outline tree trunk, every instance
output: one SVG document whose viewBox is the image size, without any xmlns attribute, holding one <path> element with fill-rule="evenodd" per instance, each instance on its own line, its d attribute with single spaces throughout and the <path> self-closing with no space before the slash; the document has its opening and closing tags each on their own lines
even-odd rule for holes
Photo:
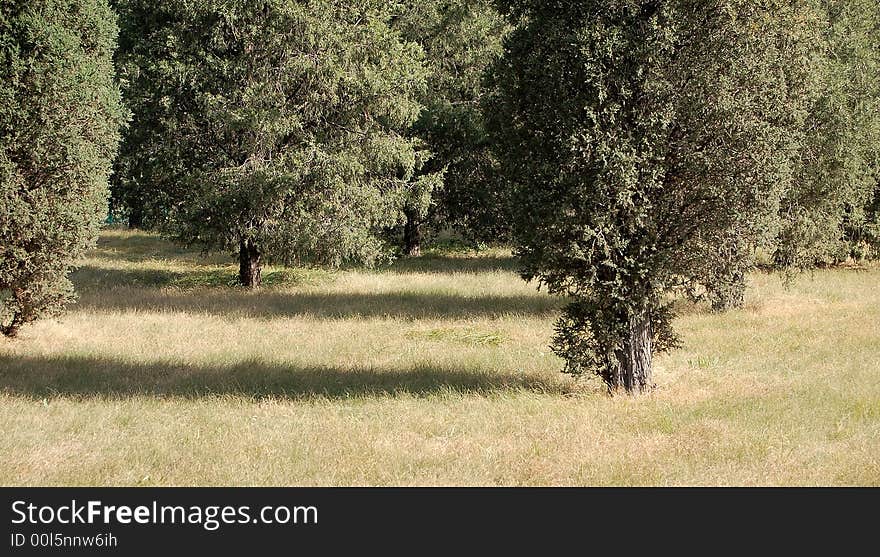
<svg viewBox="0 0 880 557">
<path fill-rule="evenodd" d="M 239 259 L 240 266 L 239 273 L 239 281 L 242 286 L 249 288 L 255 288 L 260 286 L 262 281 L 262 269 L 261 254 L 259 250 L 252 240 L 240 240 Z"/>
<path fill-rule="evenodd" d="M 404 252 L 407 257 L 419 257 L 421 254 L 421 225 L 416 211 L 405 211 L 406 221 L 404 232 Z"/>
<path fill-rule="evenodd" d="M 640 314 L 630 316 L 627 334 L 620 346 L 614 353 L 614 360 L 616 364 L 611 380 L 610 388 L 612 392 L 623 390 L 629 394 L 637 394 L 645 392 L 653 387 L 652 372 L 653 331 L 649 315 L 646 311 Z"/>
<path fill-rule="evenodd" d="M 16 338 L 21 327 L 22 323 L 21 313 L 15 313 L 12 320 L 9 325 L 0 327 L 0 332 L 5 336 L 9 338 Z"/>
<path fill-rule="evenodd" d="M 128 227 L 131 229 L 141 229 L 143 225 L 143 210 L 139 207 L 129 207 Z"/>
<path fill-rule="evenodd" d="M 740 309 L 744 307 L 744 297 L 746 288 L 745 275 L 743 271 L 737 270 L 731 272 L 729 276 L 720 280 L 718 284 L 712 286 L 709 290 L 709 295 L 713 311 L 718 312 L 723 312 L 734 309 Z"/>
</svg>

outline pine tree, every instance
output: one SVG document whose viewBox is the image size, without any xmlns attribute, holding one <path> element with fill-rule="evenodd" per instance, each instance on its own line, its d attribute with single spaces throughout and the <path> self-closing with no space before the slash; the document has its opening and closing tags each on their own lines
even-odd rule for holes
<svg viewBox="0 0 880 557">
<path fill-rule="evenodd" d="M 116 18 L 105 0 L 34 0 L 27 2 L 3 2 L 0 6 L 0 330 L 5 336 L 15 337 L 22 325 L 61 310 L 74 297 L 68 274 L 75 261 L 95 240 L 99 225 L 107 215 L 107 183 L 122 121 L 119 93 L 114 83 L 112 59 L 117 33 Z"/>
</svg>

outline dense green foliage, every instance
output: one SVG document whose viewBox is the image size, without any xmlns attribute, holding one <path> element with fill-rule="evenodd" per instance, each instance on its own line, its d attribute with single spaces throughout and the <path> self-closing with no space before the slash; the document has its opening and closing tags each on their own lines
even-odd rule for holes
<svg viewBox="0 0 880 557">
<path fill-rule="evenodd" d="M 0 331 L 13 337 L 23 324 L 58 311 L 73 297 L 68 276 L 72 263 L 91 245 L 106 214 L 107 182 L 122 120 L 118 91 L 113 82 L 112 56 L 117 34 L 116 17 L 104 0 L 35 0 L 28 2 L 0 2 Z"/>
<path fill-rule="evenodd" d="M 806 268 L 817 264 L 840 261 L 851 255 L 865 255 L 864 236 L 870 235 L 870 205 L 873 201 L 880 150 L 880 5 L 874 0 L 818 0 L 814 3 L 822 21 L 821 33 L 815 39 L 817 54 L 811 69 L 818 88 L 805 123 L 805 139 L 798 158 L 798 173 L 781 206 L 781 227 L 774 260 L 783 267 Z"/>
<path fill-rule="evenodd" d="M 856 242 L 860 242 L 865 247 L 869 250 L 869 255 L 875 259 L 880 259 L 880 167 L 875 170 L 875 185 L 873 197 L 866 206 L 865 211 L 865 218 L 860 227 L 854 229 L 853 238 Z"/>
<path fill-rule="evenodd" d="M 801 90 L 807 113 L 802 130 L 794 130 L 791 160 L 794 175 L 784 194 L 778 214 L 746 214 L 752 220 L 726 232 L 727 241 L 714 257 L 705 259 L 703 287 L 689 292 L 695 298 L 709 297 L 715 309 L 722 310 L 743 306 L 747 272 L 754 267 L 758 250 L 771 255 L 773 264 L 788 275 L 795 271 L 854 258 L 870 256 L 875 249 L 875 213 L 872 209 L 880 149 L 880 5 L 870 0 L 808 0 L 800 4 L 801 13 L 811 15 L 789 29 L 789 38 L 810 46 L 811 56 L 784 69 L 790 83 Z"/>
<path fill-rule="evenodd" d="M 135 117 L 131 148 L 126 151 L 130 173 L 155 201 L 153 215 L 179 239 L 211 249 L 240 251 L 243 284 L 259 284 L 259 265 L 264 257 L 286 263 L 308 261 L 335 265 L 347 260 L 372 261 L 381 251 L 374 230 L 398 222 L 414 175 L 427 156 L 405 132 L 419 114 L 425 76 L 420 47 L 405 41 L 389 25 L 394 6 L 383 1 L 278 0 L 261 3 L 205 1 L 201 2 L 130 0 L 120 7 L 129 19 L 128 32 L 137 34 L 122 62 Z"/>
<path fill-rule="evenodd" d="M 489 0 L 431 0 L 411 2 L 395 24 L 407 39 L 417 43 L 424 49 L 428 75 L 428 87 L 422 101 L 424 108 L 412 131 L 434 155 L 426 166 L 421 187 L 415 188 L 408 204 L 408 226 L 417 226 L 427 220 L 438 227 L 454 227 L 472 239 L 497 239 L 505 236 L 509 225 L 509 204 L 497 173 L 480 107 L 485 91 L 483 80 L 486 70 L 502 54 L 502 40 L 510 28 Z"/>
<path fill-rule="evenodd" d="M 510 19 L 520 25 L 508 41 L 506 55 L 493 72 L 499 91 L 488 105 L 498 149 L 513 184 L 517 218 L 514 231 L 525 279 L 535 278 L 552 292 L 573 298 L 559 322 L 553 348 L 567 363 L 567 372 L 596 371 L 612 390 L 642 391 L 651 385 L 651 353 L 674 344 L 668 294 L 706 281 L 706 261 L 715 261 L 733 236 L 743 244 L 755 243 L 763 223 L 775 214 L 794 173 L 791 154 L 800 148 L 810 82 L 805 69 L 813 53 L 808 31 L 814 28 L 814 13 L 786 2 L 759 2 L 751 0 L 599 1 L 590 2 L 513 0 L 502 3 Z"/>
</svg>

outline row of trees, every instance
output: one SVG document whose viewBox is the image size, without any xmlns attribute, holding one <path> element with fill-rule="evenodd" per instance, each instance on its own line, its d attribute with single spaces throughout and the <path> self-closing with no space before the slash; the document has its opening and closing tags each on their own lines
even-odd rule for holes
<svg viewBox="0 0 880 557">
<path fill-rule="evenodd" d="M 349 260 L 370 264 L 388 252 L 390 238 L 406 256 L 419 255 L 423 227 L 453 227 L 472 240 L 513 239 L 525 277 L 571 299 L 558 324 L 553 346 L 571 373 L 597 372 L 612 390 L 641 391 L 651 387 L 652 354 L 675 345 L 670 296 L 707 297 L 718 310 L 742 304 L 746 276 L 761 252 L 779 269 L 792 270 L 868 255 L 878 241 L 880 113 L 880 9 L 873 0 L 396 0 L 267 0 L 262 2 L 206 0 L 115 0 L 120 35 L 114 55 L 115 16 L 103 0 L 41 0 L 27 4 L 5 2 L 0 13 L 0 103 L 3 260 L 0 275 L 3 333 L 13 336 L 21 324 L 60 306 L 70 289 L 65 279 L 71 263 L 92 239 L 105 203 L 106 185 L 124 105 L 130 114 L 114 169 L 111 208 L 134 225 L 155 228 L 185 243 L 238 253 L 240 283 L 258 287 L 262 263 L 338 265 Z"/>
</svg>

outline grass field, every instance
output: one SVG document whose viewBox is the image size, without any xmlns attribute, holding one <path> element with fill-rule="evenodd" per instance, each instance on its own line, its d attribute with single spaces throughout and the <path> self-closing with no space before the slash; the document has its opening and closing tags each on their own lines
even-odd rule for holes
<svg viewBox="0 0 880 557">
<path fill-rule="evenodd" d="M 371 271 L 266 270 L 267 287 L 252 293 L 227 286 L 236 271 L 225 256 L 204 258 L 146 234 L 108 230 L 74 276 L 81 300 L 62 317 L 29 326 L 16 341 L 0 340 L 0 485 L 817 485 L 880 485 L 880 268 L 823 270 L 801 277 L 787 290 L 775 275 L 754 275 L 746 309 L 718 316 L 699 306 L 683 306 L 677 325 L 686 345 L 656 362 L 657 391 L 637 399 L 607 397 L 596 379 L 576 382 L 558 373 L 561 364 L 547 348 L 558 303 L 517 278 L 515 262 L 503 252 L 433 255 Z"/>
</svg>

